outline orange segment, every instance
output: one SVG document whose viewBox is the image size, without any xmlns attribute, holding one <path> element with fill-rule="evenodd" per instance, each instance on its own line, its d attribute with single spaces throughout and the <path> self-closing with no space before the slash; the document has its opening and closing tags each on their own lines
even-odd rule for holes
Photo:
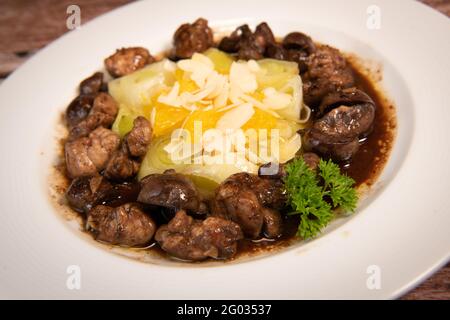
<svg viewBox="0 0 450 320">
<path fill-rule="evenodd" d="M 215 128 L 217 122 L 223 114 L 225 112 L 218 112 L 215 110 L 196 110 L 190 115 L 185 124 L 183 128 L 189 131 L 192 137 L 194 137 L 194 126 L 197 120 L 201 125 L 202 133 L 209 129 Z"/>
<path fill-rule="evenodd" d="M 154 127 L 153 128 L 153 133 L 154 137 L 157 137 L 169 134 L 175 129 L 181 126 L 185 118 L 189 115 L 189 111 L 183 108 L 172 107 L 158 102 L 153 105 L 156 110 Z M 146 117 L 149 119 L 151 118 L 152 107 L 144 107 Z"/>
<path fill-rule="evenodd" d="M 176 69 L 175 75 L 176 81 L 178 81 L 180 85 L 180 92 L 191 92 L 195 91 L 199 88 L 198 87 L 194 81 L 189 78 L 187 73 L 180 69 Z"/>
<path fill-rule="evenodd" d="M 244 131 L 248 129 L 254 129 L 256 130 L 261 129 L 265 129 L 269 130 L 275 128 L 276 126 L 276 118 L 270 114 L 258 108 L 254 108 L 255 112 L 250 120 L 241 127 Z"/>
</svg>

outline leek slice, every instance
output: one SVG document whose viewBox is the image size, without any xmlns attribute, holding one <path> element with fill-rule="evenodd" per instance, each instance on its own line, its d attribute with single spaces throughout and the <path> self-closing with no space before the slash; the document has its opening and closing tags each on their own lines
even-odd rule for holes
<svg viewBox="0 0 450 320">
<path fill-rule="evenodd" d="M 118 114 L 112 126 L 112 131 L 113 131 L 118 134 L 122 138 L 129 132 L 131 131 L 133 127 L 133 123 L 134 119 L 139 115 L 137 114 L 125 106 L 124 105 L 120 105 Z"/>
<path fill-rule="evenodd" d="M 235 60 L 232 56 L 226 53 L 215 48 L 211 48 L 206 51 L 203 54 L 209 58 L 213 63 L 214 65 L 214 69 L 218 72 L 222 74 L 229 74 L 230 69 L 232 64 Z"/>
<path fill-rule="evenodd" d="M 120 104 L 127 106 L 128 108 L 140 110 L 142 107 L 151 103 L 153 97 L 165 90 L 169 90 L 175 81 L 176 64 L 168 59 L 166 59 L 152 64 L 144 68 L 134 72 L 126 76 L 110 81 L 108 87 L 110 95 Z"/>
</svg>

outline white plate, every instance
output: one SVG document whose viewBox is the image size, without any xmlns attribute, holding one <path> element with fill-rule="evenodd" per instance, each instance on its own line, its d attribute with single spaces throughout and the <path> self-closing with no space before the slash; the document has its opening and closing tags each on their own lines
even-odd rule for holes
<svg viewBox="0 0 450 320">
<path fill-rule="evenodd" d="M 367 29 L 367 9 L 373 1 L 287 1 L 184 1 L 166 0 L 134 3 L 101 17 L 66 35 L 40 52 L 0 85 L 0 136 L 2 155 L 0 159 L 0 213 L 0 296 L 4 298 L 202 298 L 391 298 L 399 296 L 444 264 L 450 256 L 450 178 L 449 161 L 450 115 L 449 104 L 450 44 L 448 40 L 450 20 L 418 3 L 410 1 L 376 1 L 381 11 L 381 30 Z M 289 31 L 302 30 L 318 40 L 382 63 L 384 67 L 384 87 L 397 105 L 399 129 L 392 156 L 376 188 L 354 216 L 332 227 L 318 239 L 260 259 L 217 266 L 147 264 L 124 258 L 95 246 L 78 232 L 70 232 L 66 222 L 59 218 L 48 198 L 48 170 L 54 157 L 54 129 L 61 112 L 74 95 L 79 81 L 102 67 L 102 60 L 120 46 L 143 45 L 155 53 L 167 47 L 174 31 L 182 22 L 191 21 L 203 15 L 216 27 L 233 26 L 243 22 L 255 23 L 263 20 L 269 22 L 277 35 L 284 35 Z M 81 271 L 81 290 L 69 290 L 66 285 L 69 265 L 79 266 Z M 380 271 L 380 288 L 369 289 L 367 282 L 372 270 Z"/>
</svg>

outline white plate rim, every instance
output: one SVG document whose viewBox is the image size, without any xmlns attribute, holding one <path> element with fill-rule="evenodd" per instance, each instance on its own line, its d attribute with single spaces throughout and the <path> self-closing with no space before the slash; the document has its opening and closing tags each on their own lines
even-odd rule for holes
<svg viewBox="0 0 450 320">
<path fill-rule="evenodd" d="M 99 26 L 104 20 L 113 19 L 114 16 L 118 16 L 138 9 L 139 5 L 143 8 L 149 5 L 147 3 L 136 4 L 128 5 L 107 15 L 101 17 L 86 25 L 77 33 L 70 33 L 64 36 L 48 47 L 40 52 L 26 64 L 20 68 L 0 86 L 0 101 L 11 103 L 11 93 L 6 91 L 13 89 L 15 86 L 15 81 L 19 81 L 24 76 L 35 70 L 38 70 L 36 63 L 39 59 L 44 60 L 51 52 L 56 50 L 63 45 L 64 41 L 68 42 L 76 40 L 75 38 L 83 36 L 83 29 L 88 30 L 92 30 L 96 25 Z M 387 290 L 381 290 L 377 292 L 377 294 L 368 293 L 364 298 L 392 298 L 397 297 L 425 278 L 442 265 L 449 259 L 450 254 L 449 250 L 450 246 L 450 241 L 449 237 L 441 236 L 440 240 L 445 242 L 443 248 L 447 245 L 447 251 L 443 250 L 440 259 L 434 259 L 434 263 L 428 263 L 428 267 L 416 273 L 416 276 L 411 278 L 407 281 L 403 281 L 402 285 L 396 285 L 394 290 L 392 287 Z M 444 24 L 442 16 L 428 9 L 424 9 L 424 6 L 414 3 L 404 1 L 400 1 L 395 4 L 390 4 L 386 1 L 379 1 L 380 7 L 384 10 L 398 10 L 399 7 L 404 6 L 410 10 L 408 14 L 418 14 L 424 19 L 430 19 L 426 21 L 438 21 L 437 25 L 445 28 L 449 28 L 449 24 Z M 346 228 L 350 228 L 357 222 L 364 225 L 370 222 L 368 221 L 362 222 L 361 214 L 354 219 L 340 228 L 313 242 L 308 246 L 300 249 L 297 251 L 305 252 L 312 247 L 319 247 L 325 245 L 331 241 L 331 239 L 339 241 L 339 236 L 342 237 Z M 280 261 L 287 255 L 291 256 L 295 253 L 291 250 L 270 258 L 259 260 L 248 264 L 244 269 L 248 269 L 250 264 L 261 267 L 261 263 L 267 264 L 266 268 L 270 271 L 270 266 L 274 267 L 278 263 L 274 260 Z M 15 120 L 14 115 L 8 114 L 7 115 L 3 109 L 1 110 L 4 115 L 1 120 L 2 145 L 7 146 L 10 142 L 6 141 L 5 138 L 6 130 L 11 128 L 10 126 L 11 122 L 7 123 L 5 121 Z M 308 297 L 332 297 L 342 297 L 336 292 L 332 290 L 331 291 L 323 293 L 323 296 L 319 295 L 314 291 L 309 295 L 302 292 L 295 292 L 295 294 L 283 296 L 287 298 Z M 426 126 L 425 120 L 427 115 L 424 116 L 422 110 L 418 110 L 414 109 L 414 129 L 418 130 L 422 128 L 429 130 L 430 128 Z M 398 181 L 406 181 L 401 179 L 406 179 L 408 172 L 404 166 L 410 162 L 404 164 L 397 176 L 389 185 L 386 189 L 391 189 L 397 187 L 399 183 Z M 441 92 L 438 98 L 430 99 L 438 105 L 437 108 L 445 106 L 438 104 L 446 101 L 448 101 L 448 92 Z M 4 160 L 6 164 L 10 164 L 10 166 L 4 166 L 2 169 L 2 174 L 10 174 L 4 169 L 13 168 L 12 164 L 21 164 L 23 161 L 16 163 L 12 162 L 13 158 L 6 156 Z M 433 208 L 430 210 L 437 210 L 435 216 L 441 214 L 445 203 L 449 200 L 444 199 Z M 6 276 L 10 274 L 7 270 L 12 266 L 5 264 L 0 275 L 0 280 L 6 282 Z M 13 197 L 14 195 L 7 191 L 18 190 L 13 188 L 8 190 L 9 185 L 3 183 L 0 185 L 2 191 L 6 191 L 3 194 L 9 194 Z M 3 203 L 1 208 L 7 211 L 12 211 L 22 209 L 16 205 L 5 206 Z M 15 253 L 9 249 L 11 248 L 6 248 L 4 243 L 8 243 L 14 239 L 6 239 L 7 241 L 2 244 L 2 251 L 12 255 Z M 99 256 L 109 261 L 118 261 L 116 258 L 109 254 L 104 255 L 99 253 Z M 6 224 L 1 227 L 0 231 L 6 231 L 2 234 L 13 234 L 10 230 L 5 229 L 14 225 L 10 224 Z M 26 172 L 32 172 L 32 170 L 36 168 L 35 164 L 31 164 L 27 163 L 24 167 Z M 421 142 L 426 141 L 427 135 L 421 136 L 422 132 L 420 130 L 420 134 L 414 133 L 414 140 L 418 135 Z M 445 52 L 449 53 L 449 46 L 441 43 L 440 49 Z M 413 145 L 412 148 L 409 152 L 413 155 L 418 151 L 419 147 Z M 10 292 L 2 292 L 0 293 L 6 297 L 13 293 L 18 294 L 19 291 L 15 292 L 14 290 Z M 89 296 L 95 296 L 99 293 L 94 290 L 93 291 L 83 293 Z M 71 238 L 73 242 L 73 246 L 81 245 L 81 242 L 76 239 Z M 363 8 L 369 4 L 369 2 L 358 3 L 358 8 Z M 441 174 L 442 180 L 450 175 L 448 171 L 445 171 Z M 419 97 L 418 100 L 415 96 L 414 104 L 419 103 L 423 97 Z M 349 292 L 345 292 L 348 294 L 343 294 L 344 297 L 355 297 Z M 440 62 L 441 55 L 437 54 L 435 58 L 437 62 Z M 440 156 L 448 157 L 448 152 L 441 152 Z M 53 227 L 57 227 L 60 223 L 56 218 Z M 286 0 L 285 2 L 287 6 L 294 6 L 294 4 Z M 437 70 L 435 63 L 430 66 L 433 71 Z M 444 217 L 440 221 L 444 223 L 448 222 L 448 218 Z M 19 136 L 18 141 L 22 142 L 25 137 L 23 136 Z M 448 117 L 448 114 L 444 114 L 440 123 L 446 119 L 443 118 Z M 223 297 L 223 293 L 216 293 L 216 297 Z M 427 27 L 432 28 L 438 28 L 432 23 Z M 449 185 L 444 181 L 438 181 L 444 186 Z M 377 201 L 369 206 L 379 205 L 380 201 Z M 145 297 L 145 291 L 142 291 L 139 297 Z M 192 10 L 185 12 L 187 16 L 191 15 Z M 169 1 L 167 5 L 169 7 L 175 3 Z M 437 74 L 445 79 L 445 75 L 435 72 Z M 192 274 L 195 276 L 199 272 L 193 270 Z M 25 288 L 20 288 L 23 294 L 27 295 L 27 292 L 22 290 Z M 70 293 L 65 292 L 65 296 L 70 298 Z M 205 2 L 200 2 L 197 4 L 206 6 Z M 384 190 L 382 197 L 384 197 L 388 190 Z M 407 81 L 410 88 L 414 87 L 411 83 Z M 231 266 L 225 268 L 234 269 L 237 267 Z M 443 129 L 439 127 L 435 127 L 436 131 Z M 27 239 L 28 244 L 32 243 L 31 239 Z M 5 204 L 10 199 L 3 199 Z M 64 274 L 62 275 L 58 275 L 58 277 L 64 278 Z M 308 4 L 306 1 L 302 3 L 306 6 Z M 11 216 L 6 215 L 6 218 L 11 219 Z M 333 6 L 325 1 L 321 2 Z M 348 5 L 352 3 L 352 1 L 347 1 Z M 92 69 L 92 64 L 87 67 Z M 444 65 L 444 67 L 448 67 L 448 64 Z M 237 272 L 240 270 L 235 270 L 232 272 Z M 271 5 L 266 4 L 268 8 Z M 387 12 L 387 16 L 389 17 L 389 12 Z M 297 6 L 301 6 L 298 2 Z M 346 29 L 344 25 L 342 29 Z M 427 35 L 427 31 L 423 34 Z M 416 119 L 420 119 L 421 123 Z M 83 296 L 82 292 L 79 296 Z M 431 92 L 436 93 L 436 90 Z M 318 6 L 321 4 L 314 4 Z M 245 265 L 242 263 L 241 267 Z M 142 267 L 135 267 L 140 269 Z M 199 295 L 195 297 L 202 297 Z M 16 259 L 11 260 L 16 261 Z"/>
</svg>

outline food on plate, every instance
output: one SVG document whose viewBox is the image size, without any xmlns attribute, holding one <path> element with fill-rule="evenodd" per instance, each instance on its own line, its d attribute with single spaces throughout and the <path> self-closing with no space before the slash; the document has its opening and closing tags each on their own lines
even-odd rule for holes
<svg viewBox="0 0 450 320">
<path fill-rule="evenodd" d="M 318 236 L 337 215 L 353 213 L 357 208 L 360 186 L 371 186 L 387 159 L 393 138 L 385 105 L 370 80 L 355 67 L 347 56 L 337 49 L 317 42 L 301 31 L 293 31 L 280 39 L 276 37 L 267 23 L 260 23 L 254 28 L 244 24 L 217 42 L 207 20 L 200 18 L 192 23 L 182 24 L 173 34 L 172 47 L 165 55 L 152 55 L 148 49 L 141 47 L 121 48 L 103 61 L 111 80 L 99 71 L 80 82 L 78 94 L 66 108 L 64 121 L 69 133 L 63 143 L 63 171 L 68 181 L 65 196 L 68 205 L 83 218 L 86 230 L 99 242 L 148 251 L 163 252 L 166 257 L 188 261 L 201 261 L 211 259 L 232 259 L 249 252 L 279 247 L 293 243 L 297 239 L 308 240 Z"/>
</svg>

